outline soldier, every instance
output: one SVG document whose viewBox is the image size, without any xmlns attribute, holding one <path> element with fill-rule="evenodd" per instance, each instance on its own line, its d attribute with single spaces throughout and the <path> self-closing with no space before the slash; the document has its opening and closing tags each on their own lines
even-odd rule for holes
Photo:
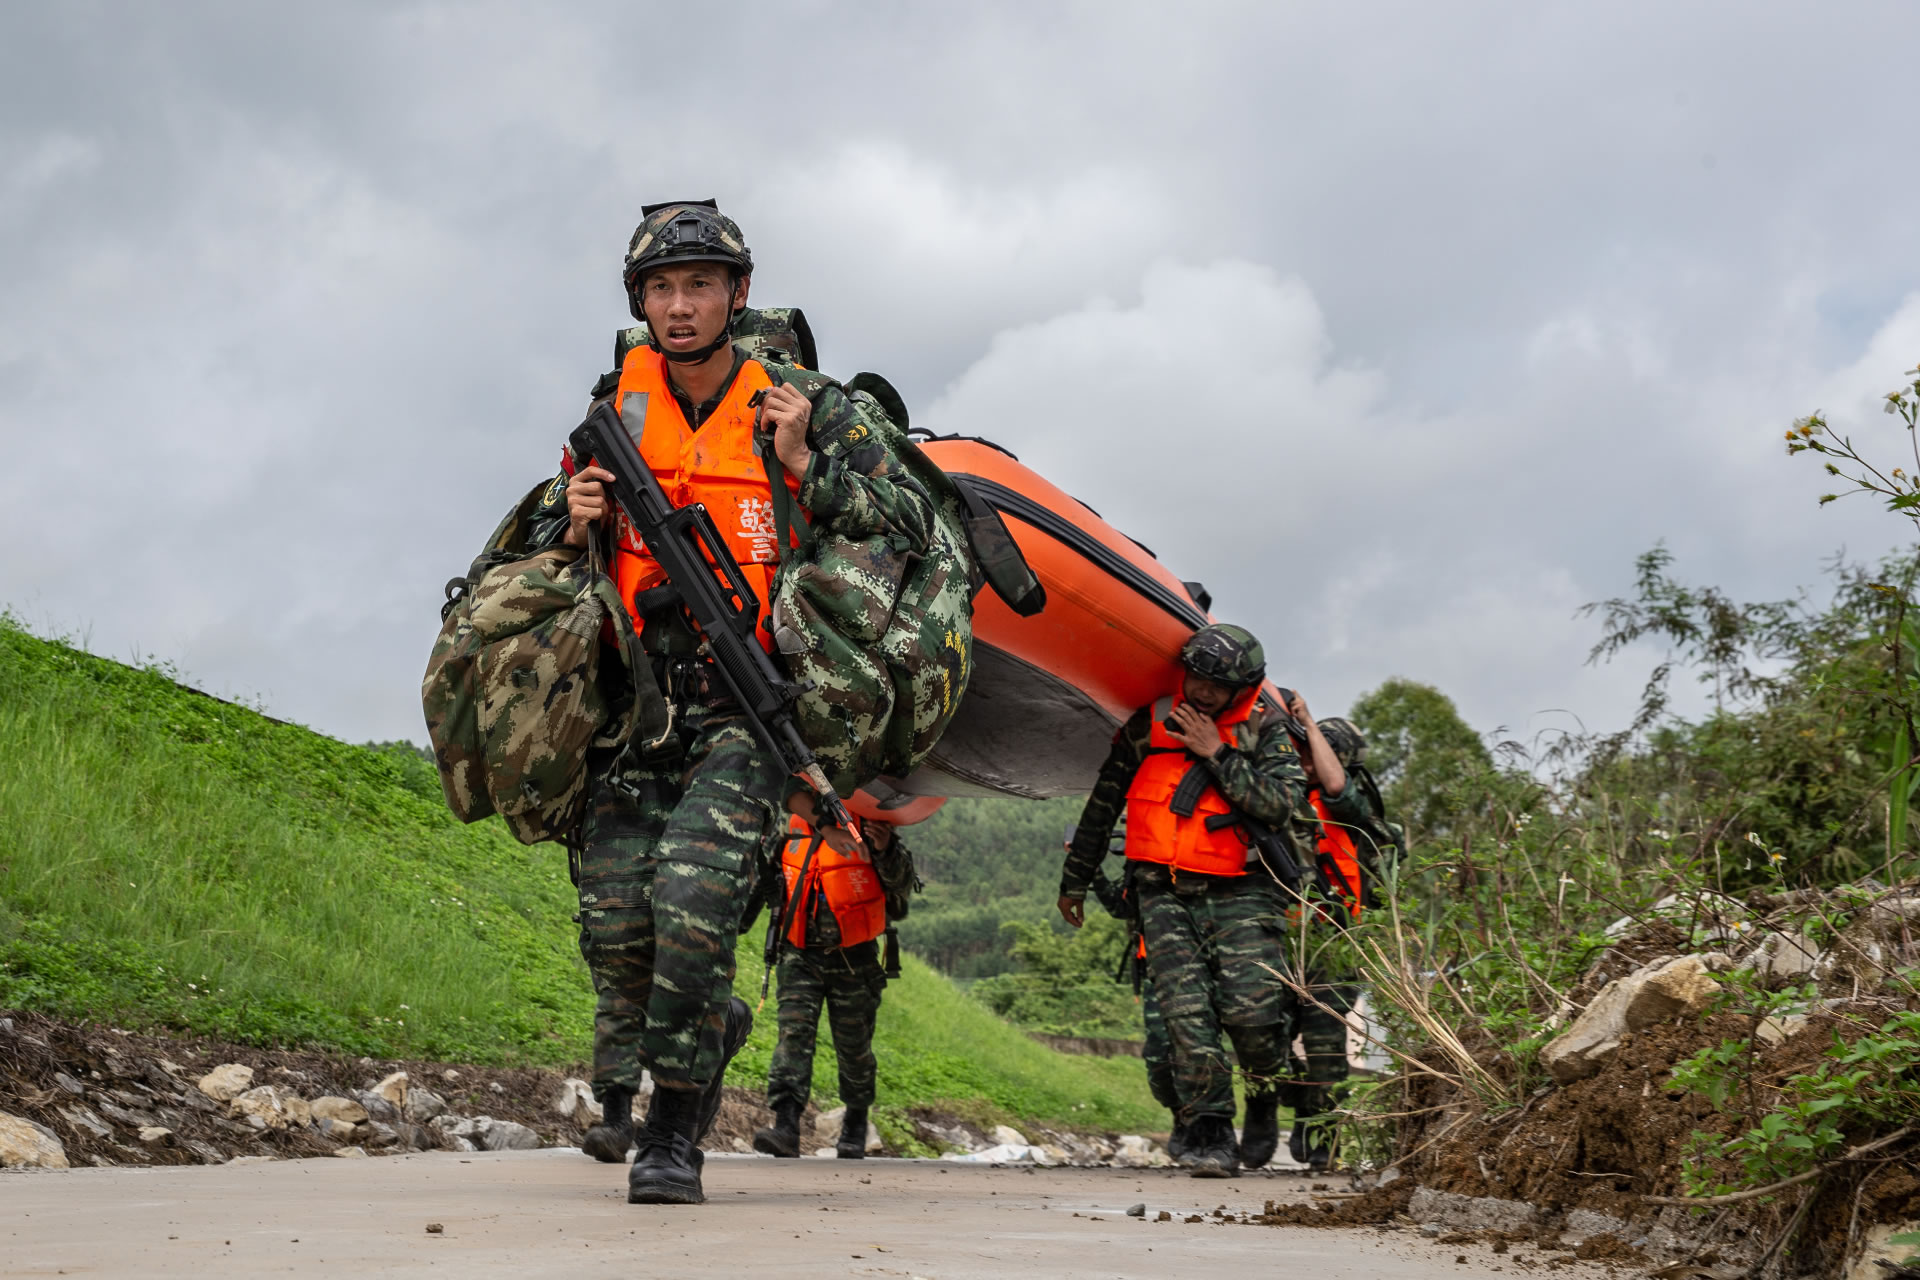
<svg viewBox="0 0 1920 1280">
<path fill-rule="evenodd" d="M 1286 1088 L 1296 1118 L 1288 1144 L 1291 1156 L 1317 1173 L 1328 1168 L 1332 1155 L 1331 1115 L 1350 1072 L 1347 1016 L 1360 994 L 1350 958 L 1342 955 L 1335 928 L 1358 922 L 1385 870 L 1385 861 L 1400 839 L 1383 818 L 1376 789 L 1362 767 L 1366 740 L 1349 720 L 1333 716 L 1315 723 L 1296 694 L 1290 708 L 1301 723 L 1312 726 L 1312 748 L 1303 755 L 1312 814 L 1305 822 L 1302 843 L 1316 850 L 1318 901 L 1301 919 L 1307 934 L 1298 950 L 1290 949 L 1291 968 L 1303 971 L 1307 998 L 1298 1000 L 1297 1027 L 1305 1059 L 1292 1061 L 1294 1079 Z"/>
<path fill-rule="evenodd" d="M 1134 714 L 1118 732 L 1079 822 L 1063 871 L 1057 907 L 1072 927 L 1082 926 L 1086 893 L 1124 806 L 1127 825 L 1125 851 L 1139 910 L 1150 978 L 1170 1042 L 1188 1165 L 1195 1177 L 1237 1175 L 1232 1071 L 1220 1038 L 1223 1028 L 1248 1081 L 1250 1131 L 1260 1113 L 1277 1140 L 1277 1078 L 1285 1064 L 1285 1011 L 1279 978 L 1285 905 L 1280 888 L 1260 861 L 1249 856 L 1254 823 L 1284 831 L 1304 805 L 1304 778 L 1280 709 L 1263 696 L 1264 660 L 1258 641 L 1242 628 L 1212 623 L 1196 632 L 1179 654 L 1184 674 L 1176 691 Z"/>
<path fill-rule="evenodd" d="M 783 774 L 701 652 L 701 640 L 644 545 L 628 529 L 615 525 L 610 572 L 671 706 L 671 734 L 650 751 L 633 742 L 591 754 L 588 810 L 576 838 L 583 953 L 599 981 L 618 993 L 642 1025 L 633 1067 L 649 1070 L 655 1086 L 629 1177 L 630 1202 L 703 1203 L 698 1141 L 718 1107 L 723 1071 L 750 1031 L 751 1012 L 731 994 L 736 939 L 760 854 L 786 812 L 814 818 L 813 793 Z M 629 352 L 612 395 L 645 460 L 676 504 L 704 503 L 763 603 L 782 549 L 771 534 L 774 474 L 821 532 L 856 539 L 889 536 L 908 557 L 925 552 L 934 514 L 923 491 L 831 378 L 750 358 L 730 341 L 735 318 L 746 304 L 754 262 L 737 225 L 708 201 L 648 206 L 627 251 L 624 278 L 633 316 L 647 323 L 650 342 Z M 563 455 L 563 469 L 538 513 L 535 544 L 588 547 L 592 531 L 613 519 L 602 468 Z M 610 1116 L 631 1105 L 631 1085 L 620 1082 L 602 1090 Z M 854 847 L 852 834 L 833 827 L 824 836 L 842 850 Z"/>
<path fill-rule="evenodd" d="M 778 1037 L 769 1072 L 768 1104 L 776 1116 L 773 1125 L 755 1131 L 754 1149 L 780 1157 L 799 1156 L 799 1122 L 810 1096 L 817 1032 L 824 1003 L 838 1067 L 839 1097 L 847 1109 L 835 1150 L 838 1158 L 863 1159 L 878 1070 L 871 1042 L 887 978 L 899 975 L 892 924 L 906 916 L 915 876 L 911 855 L 889 824 L 873 820 L 860 823 L 863 847 L 850 856 L 838 854 L 796 817 L 780 856 L 786 897 L 769 926 L 780 931 Z M 882 963 L 880 936 L 887 933 L 889 964 Z"/>
</svg>

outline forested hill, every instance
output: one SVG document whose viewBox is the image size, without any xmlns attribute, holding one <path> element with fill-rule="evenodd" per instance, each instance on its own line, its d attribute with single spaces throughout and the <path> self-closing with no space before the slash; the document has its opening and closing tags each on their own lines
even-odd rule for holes
<svg viewBox="0 0 1920 1280">
<path fill-rule="evenodd" d="M 1037 801 L 1009 798 L 952 800 L 931 819 L 904 832 L 927 885 L 901 930 L 904 945 L 953 977 L 971 980 L 1012 970 L 1011 933 L 1002 926 L 1013 921 L 1044 923 L 1055 918 L 1065 830 L 1080 816 L 1081 799 Z"/>
</svg>

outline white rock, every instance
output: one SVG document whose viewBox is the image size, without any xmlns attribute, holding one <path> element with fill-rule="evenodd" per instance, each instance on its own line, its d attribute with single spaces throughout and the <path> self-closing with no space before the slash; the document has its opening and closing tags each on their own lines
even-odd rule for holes
<svg viewBox="0 0 1920 1280">
<path fill-rule="evenodd" d="M 1783 934 L 1774 934 L 1767 937 L 1749 958 L 1748 962 L 1760 978 L 1795 979 L 1814 973 L 1822 954 L 1819 948 L 1802 936 Z"/>
<path fill-rule="evenodd" d="M 98 1138 L 112 1139 L 113 1133 L 95 1112 L 83 1104 L 76 1103 L 71 1106 L 59 1108 L 61 1115 L 77 1128 L 83 1129 Z"/>
<path fill-rule="evenodd" d="M 0 1167 L 28 1167 L 64 1169 L 70 1167 L 62 1142 L 54 1132 L 28 1119 L 0 1112 Z"/>
<path fill-rule="evenodd" d="M 198 1080 L 197 1086 L 203 1094 L 216 1101 L 229 1102 L 252 1087 L 253 1069 L 242 1064 L 228 1063 L 216 1067 Z"/>
<path fill-rule="evenodd" d="M 813 1158 L 821 1158 L 830 1159 L 837 1158 L 837 1152 L 834 1146 L 816 1148 L 811 1154 Z"/>
<path fill-rule="evenodd" d="M 464 1153 L 470 1153 L 478 1150 L 470 1139 L 459 1136 L 450 1136 L 449 1141 L 452 1151 Z"/>
<path fill-rule="evenodd" d="M 1027 1144 L 999 1144 L 980 1151 L 967 1153 L 950 1153 L 940 1158 L 948 1161 L 983 1164 L 1023 1164 L 1050 1165 L 1054 1162 L 1043 1148 Z"/>
<path fill-rule="evenodd" d="M 409 1077 L 405 1071 L 397 1071 L 384 1078 L 372 1087 L 371 1092 L 381 1097 L 398 1110 L 404 1109 L 409 1088 Z"/>
<path fill-rule="evenodd" d="M 1789 1014 L 1784 1016 L 1768 1016 L 1762 1019 L 1755 1032 L 1758 1039 L 1769 1045 L 1779 1044 L 1806 1029 L 1810 1019 L 1804 1014 Z"/>
<path fill-rule="evenodd" d="M 1716 952 L 1705 956 L 1660 957 L 1626 976 L 1609 983 L 1565 1031 L 1542 1049 L 1541 1058 L 1559 1084 L 1566 1085 L 1595 1074 L 1617 1051 L 1625 1035 L 1683 1013 L 1696 1012 L 1705 1007 L 1720 987 L 1707 970 L 1730 963 Z"/>
<path fill-rule="evenodd" d="M 1920 1230 L 1920 1220 L 1894 1223 L 1882 1223 L 1865 1230 L 1861 1253 L 1850 1261 L 1844 1273 L 1844 1280 L 1883 1280 L 1889 1274 L 1891 1267 L 1920 1252 L 1920 1248 L 1909 1245 L 1899 1246 L 1889 1244 L 1891 1237 Z M 1890 1265 L 1886 1268 L 1880 1265 L 1883 1260 Z"/>
<path fill-rule="evenodd" d="M 604 1117 L 603 1107 L 594 1098 L 589 1083 L 577 1078 L 569 1078 L 563 1081 L 561 1090 L 553 1105 L 558 1114 L 583 1126 L 599 1123 Z"/>
<path fill-rule="evenodd" d="M 401 1118 L 399 1109 L 384 1097 L 367 1089 L 356 1094 L 356 1099 L 363 1107 L 371 1121 L 390 1124 L 398 1122 Z"/>
<path fill-rule="evenodd" d="M 993 1142 L 1000 1145 L 1023 1146 L 1030 1145 L 1026 1137 L 1017 1130 L 1005 1125 L 1000 1125 L 995 1127 L 991 1134 Z"/>
<path fill-rule="evenodd" d="M 310 1108 L 311 1115 L 316 1122 L 323 1119 L 339 1124 L 354 1125 L 365 1123 L 371 1118 L 366 1107 L 357 1101 L 336 1096 L 323 1096 L 312 1101 Z"/>
<path fill-rule="evenodd" d="M 344 1158 L 367 1158 L 368 1154 L 364 1148 L 357 1146 L 344 1146 L 337 1149 L 332 1153 L 335 1157 Z"/>
<path fill-rule="evenodd" d="M 456 1139 L 465 1139 L 483 1150 L 525 1150 L 538 1149 L 543 1145 L 537 1132 L 517 1123 L 484 1116 L 453 1120 L 451 1124 L 443 1123 L 452 1118 L 443 1116 L 436 1119 L 434 1127 Z"/>
<path fill-rule="evenodd" d="M 256 1129 L 277 1131 L 310 1124 L 312 1116 L 310 1104 L 280 1086 L 266 1085 L 249 1090 L 229 1102 L 229 1114 L 232 1119 L 242 1120 Z"/>
<path fill-rule="evenodd" d="M 869 1120 L 864 1148 L 866 1153 L 873 1154 L 880 1152 L 884 1147 L 884 1141 L 876 1125 Z"/>
<path fill-rule="evenodd" d="M 1140 1135 L 1122 1135 L 1119 1139 L 1117 1148 L 1111 1162 L 1117 1167 L 1168 1167 L 1172 1162 L 1164 1150 L 1150 1140 Z"/>
<path fill-rule="evenodd" d="M 142 1126 L 138 1132 L 139 1141 L 150 1145 L 165 1144 L 173 1135 L 173 1130 L 160 1126 Z"/>
<path fill-rule="evenodd" d="M 407 1091 L 402 1111 L 407 1120 L 416 1124 L 424 1124 L 447 1111 L 447 1103 L 436 1094 L 422 1087 L 410 1087 Z"/>
<path fill-rule="evenodd" d="M 845 1118 L 846 1107 L 842 1106 L 826 1112 L 819 1113 L 815 1119 L 813 1128 L 816 1139 L 831 1144 L 836 1143 Z"/>
</svg>

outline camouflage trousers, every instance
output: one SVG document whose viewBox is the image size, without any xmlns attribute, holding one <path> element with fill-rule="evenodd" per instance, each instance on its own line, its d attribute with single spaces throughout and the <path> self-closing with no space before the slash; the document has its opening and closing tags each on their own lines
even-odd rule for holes
<svg viewBox="0 0 1920 1280">
<path fill-rule="evenodd" d="M 1292 1008 L 1276 970 L 1282 965 L 1283 908 L 1272 887 L 1253 877 L 1170 876 L 1164 868 L 1143 863 L 1133 869 L 1149 975 L 1170 1052 L 1177 1119 L 1188 1124 L 1203 1116 L 1234 1116 L 1233 1071 L 1222 1038 L 1230 1041 L 1250 1089 L 1274 1089 L 1285 1066 Z"/>
<path fill-rule="evenodd" d="M 788 1102 L 804 1107 L 810 1097 L 818 1028 L 824 1003 L 836 1059 L 840 1100 L 849 1107 L 870 1107 L 875 1099 L 877 1063 L 871 1044 L 886 981 L 877 939 L 848 948 L 806 949 L 785 946 L 778 964 L 778 1038 L 768 1076 L 768 1105 L 775 1107 Z"/>
<path fill-rule="evenodd" d="M 1290 1081 L 1286 1091 L 1287 1099 L 1299 1117 L 1322 1114 L 1334 1108 L 1350 1072 L 1346 1014 L 1352 1010 L 1361 989 L 1345 975 L 1309 969 L 1305 986 L 1318 1005 L 1306 999 L 1300 1000 L 1296 1026 L 1305 1058 L 1290 1054 Z"/>
<path fill-rule="evenodd" d="M 1179 1098 L 1175 1083 L 1171 1045 L 1153 986 L 1149 981 L 1144 988 L 1142 998 L 1145 1030 L 1142 1052 L 1150 1092 L 1155 1101 L 1171 1112 L 1178 1112 Z"/>
<path fill-rule="evenodd" d="M 785 787 L 781 769 L 732 707 L 694 704 L 680 709 L 682 756 L 662 766 L 632 761 L 597 774 L 592 784 L 578 868 L 582 952 L 600 994 L 596 1015 L 596 1092 L 613 1082 L 631 1086 L 642 1067 L 666 1087 L 701 1088 L 721 1067 L 725 1011 L 735 971 L 735 945 L 760 859 Z"/>
</svg>

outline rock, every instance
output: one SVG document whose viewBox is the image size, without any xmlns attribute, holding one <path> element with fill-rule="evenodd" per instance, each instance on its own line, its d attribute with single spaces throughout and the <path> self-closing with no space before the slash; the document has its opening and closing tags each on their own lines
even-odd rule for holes
<svg viewBox="0 0 1920 1280">
<path fill-rule="evenodd" d="M 1790 1014 L 1783 1016 L 1768 1016 L 1762 1019 L 1755 1032 L 1758 1039 L 1767 1045 L 1775 1045 L 1783 1042 L 1807 1028 L 1810 1019 L 1804 1014 Z"/>
<path fill-rule="evenodd" d="M 980 1151 L 968 1153 L 950 1153 L 941 1157 L 943 1160 L 968 1163 L 1004 1165 L 1022 1165 L 1029 1164 L 1047 1166 L 1053 1163 L 1042 1147 L 1030 1145 L 999 1144 Z M 827 1154 L 833 1154 L 832 1148 L 827 1148 Z"/>
<path fill-rule="evenodd" d="M 846 1113 L 845 1105 L 817 1115 L 812 1126 L 816 1139 L 831 1144 L 837 1141 Z"/>
<path fill-rule="evenodd" d="M 1403 1175 L 1402 1171 L 1397 1165 L 1383 1169 L 1374 1182 L 1374 1187 L 1385 1187 L 1399 1180 Z"/>
<path fill-rule="evenodd" d="M 1620 1240 L 1629 1240 L 1636 1234 L 1630 1223 L 1617 1217 L 1587 1209 L 1574 1209 L 1569 1212 L 1563 1225 L 1563 1238 L 1568 1245 L 1576 1247 L 1589 1238 L 1599 1236 L 1610 1236 Z"/>
<path fill-rule="evenodd" d="M 316 1122 L 324 1119 L 338 1124 L 355 1125 L 365 1123 L 371 1118 L 366 1107 L 357 1101 L 337 1096 L 323 1096 L 312 1101 L 309 1111 Z"/>
<path fill-rule="evenodd" d="M 67 1093 L 77 1096 L 83 1095 L 85 1091 L 84 1086 L 77 1080 L 63 1072 L 56 1072 L 53 1078 L 56 1086 Z"/>
<path fill-rule="evenodd" d="M 63 1169 L 70 1167 L 62 1142 L 54 1132 L 31 1120 L 0 1112 L 0 1167 L 54 1168 Z"/>
<path fill-rule="evenodd" d="M 96 1098 L 97 1109 L 109 1119 L 123 1126 L 136 1129 L 152 1125 L 158 1123 L 158 1117 L 143 1109 L 133 1110 L 119 1106 L 104 1098 Z"/>
<path fill-rule="evenodd" d="M 439 1073 L 442 1080 L 450 1084 L 458 1081 L 461 1077 L 460 1073 L 457 1069 L 448 1068 L 443 1070 Z"/>
<path fill-rule="evenodd" d="M 204 1164 L 217 1165 L 225 1163 L 228 1159 L 221 1151 L 202 1141 L 189 1139 L 182 1144 Z"/>
<path fill-rule="evenodd" d="M 160 1126 L 148 1126 L 140 1129 L 138 1135 L 140 1142 L 150 1145 L 162 1145 L 169 1144 L 173 1136 L 173 1130 Z"/>
<path fill-rule="evenodd" d="M 404 1108 L 410 1083 L 407 1073 L 403 1071 L 397 1071 L 385 1077 L 372 1087 L 371 1092 L 384 1099 L 398 1111 Z"/>
<path fill-rule="evenodd" d="M 399 1110 L 394 1104 L 381 1095 L 369 1090 L 356 1093 L 355 1098 L 366 1111 L 368 1119 L 372 1121 L 387 1124 L 397 1123 L 401 1118 Z"/>
<path fill-rule="evenodd" d="M 1531 1226 L 1538 1220 L 1538 1209 L 1525 1202 L 1488 1197 L 1470 1197 L 1462 1194 L 1436 1191 L 1423 1187 L 1415 1190 L 1405 1211 L 1414 1218 L 1456 1228 L 1509 1231 L 1519 1231 Z"/>
<path fill-rule="evenodd" d="M 1878 1224 L 1865 1230 L 1861 1252 L 1850 1260 L 1844 1275 L 1844 1280 L 1883 1280 L 1892 1273 L 1893 1268 L 1909 1257 L 1920 1253 L 1920 1249 L 1910 1245 L 1895 1246 L 1888 1243 L 1891 1237 L 1920 1230 L 1920 1221 Z"/>
<path fill-rule="evenodd" d="M 1720 988 L 1708 970 L 1730 963 L 1724 955 L 1716 954 L 1662 957 L 1607 985 L 1569 1027 L 1542 1050 L 1541 1059 L 1559 1084 L 1565 1085 L 1596 1074 L 1618 1049 L 1624 1035 L 1686 1012 L 1696 1012 L 1705 1007 Z"/>
<path fill-rule="evenodd" d="M 451 1150 L 457 1153 L 474 1153 L 477 1149 L 473 1142 L 465 1137 L 449 1136 L 447 1140 Z"/>
<path fill-rule="evenodd" d="M 370 1127 L 343 1120 L 337 1120 L 330 1117 L 316 1116 L 313 1120 L 314 1125 L 322 1135 L 335 1142 L 349 1144 L 362 1140 L 370 1132 Z"/>
<path fill-rule="evenodd" d="M 344 1158 L 365 1158 L 369 1155 L 364 1148 L 357 1146 L 343 1146 L 332 1153 L 335 1157 Z"/>
<path fill-rule="evenodd" d="M 1039 1144 L 1039 1148 L 1047 1158 L 1048 1164 L 1062 1165 L 1074 1163 L 1074 1156 L 1058 1144 L 1048 1143 Z M 870 1152 L 876 1148 L 870 1147 Z"/>
<path fill-rule="evenodd" d="M 1804 977 L 1814 973 L 1822 957 L 1821 950 L 1801 935 L 1774 934 L 1767 937 L 1745 961 L 1759 978 L 1790 980 Z"/>
<path fill-rule="evenodd" d="M 1172 1163 L 1165 1151 L 1141 1135 L 1122 1135 L 1119 1139 L 1117 1148 L 1111 1162 L 1118 1167 L 1144 1168 L 1149 1167 L 1167 1167 Z"/>
<path fill-rule="evenodd" d="M 537 1132 L 517 1123 L 484 1116 L 462 1119 L 441 1115 L 432 1126 L 450 1138 L 465 1140 L 483 1150 L 530 1150 L 540 1148 L 543 1144 Z"/>
<path fill-rule="evenodd" d="M 101 1139 L 112 1139 L 113 1133 L 99 1117 L 89 1108 L 83 1104 L 76 1104 L 58 1109 L 61 1115 L 77 1128 Z"/>
<path fill-rule="evenodd" d="M 1681 1015 L 1696 1013 L 1706 1008 L 1721 988 L 1709 972 L 1710 967 L 1726 967 L 1731 962 L 1718 952 L 1705 955 L 1683 955 L 1659 965 L 1648 965 L 1623 979 L 1631 988 L 1625 1008 L 1625 1023 L 1628 1030 L 1638 1031 Z"/>
<path fill-rule="evenodd" d="M 1146 1205 L 1143 1203 L 1136 1203 L 1128 1208 L 1125 1212 L 1127 1217 L 1144 1218 L 1146 1213 Z"/>
<path fill-rule="evenodd" d="M 1005 1125 L 995 1126 L 991 1134 L 992 1140 L 996 1145 L 1026 1146 L 1030 1145 L 1026 1137 L 1017 1130 Z"/>
<path fill-rule="evenodd" d="M 380 1146 L 389 1146 L 399 1142 L 399 1133 L 394 1126 L 378 1121 L 369 1121 L 365 1127 L 367 1131 L 366 1138 L 371 1145 Z"/>
<path fill-rule="evenodd" d="M 553 1105 L 556 1112 L 563 1117 L 583 1127 L 598 1123 L 604 1116 L 603 1107 L 593 1097 L 591 1088 L 588 1083 L 577 1078 L 569 1078 L 563 1081 L 560 1092 Z"/>
<path fill-rule="evenodd" d="M 204 1095 L 218 1102 L 230 1102 L 251 1088 L 254 1074 L 253 1069 L 242 1064 L 230 1063 L 218 1066 L 197 1081 L 197 1086 Z"/>
<path fill-rule="evenodd" d="M 425 1088 L 413 1087 L 408 1090 L 402 1108 L 402 1114 L 406 1120 L 416 1124 L 426 1124 L 447 1111 L 447 1105 L 443 1099 Z"/>
<path fill-rule="evenodd" d="M 504 1095 L 506 1092 L 504 1085 L 497 1081 L 489 1083 L 489 1090 L 495 1094 Z"/>
<path fill-rule="evenodd" d="M 229 1102 L 229 1115 L 260 1131 L 282 1131 L 290 1127 L 305 1126 L 311 1122 L 311 1110 L 307 1102 L 280 1086 L 266 1085 L 249 1090 Z"/>
</svg>

